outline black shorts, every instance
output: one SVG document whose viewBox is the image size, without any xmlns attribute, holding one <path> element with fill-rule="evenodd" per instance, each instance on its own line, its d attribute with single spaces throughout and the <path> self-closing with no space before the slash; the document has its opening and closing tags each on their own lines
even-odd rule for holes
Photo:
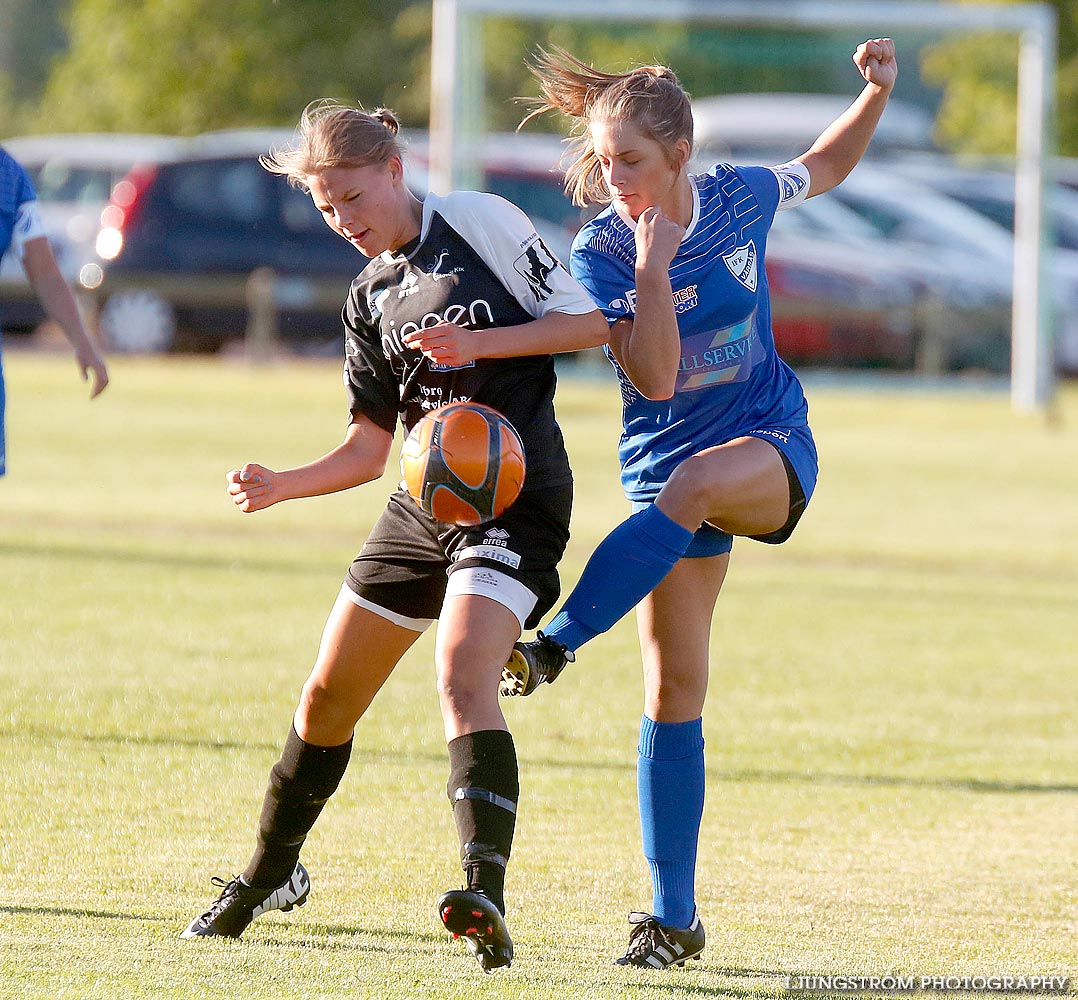
<svg viewBox="0 0 1078 1000">
<path fill-rule="evenodd" d="M 770 544 L 782 544 L 790 538 L 806 508 L 808 501 L 792 462 L 785 451 L 777 449 L 785 467 L 790 491 L 790 502 L 787 520 L 782 527 L 770 533 L 748 536 L 752 539 Z"/>
<path fill-rule="evenodd" d="M 394 492 L 346 575 L 345 586 L 364 602 L 416 623 L 415 628 L 439 617 L 450 574 L 466 568 L 481 567 L 497 571 L 524 586 L 537 599 L 523 626 L 534 629 L 561 594 L 557 566 L 568 542 L 573 486 L 568 485 L 524 492 L 502 517 L 472 528 L 437 521 L 423 511 L 403 488 Z"/>
</svg>

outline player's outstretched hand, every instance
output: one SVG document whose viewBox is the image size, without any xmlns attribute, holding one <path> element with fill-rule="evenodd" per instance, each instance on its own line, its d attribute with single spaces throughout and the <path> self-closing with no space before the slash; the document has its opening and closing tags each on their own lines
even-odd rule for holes
<svg viewBox="0 0 1078 1000">
<path fill-rule="evenodd" d="M 228 490 L 233 502 L 241 511 L 248 513 L 267 508 L 282 498 L 279 493 L 275 494 L 274 485 L 278 474 L 265 467 L 255 464 L 245 464 L 242 469 L 230 471 L 227 475 Z"/>
<path fill-rule="evenodd" d="M 859 46 L 853 56 L 853 60 L 865 80 L 885 90 L 892 89 L 896 81 L 898 72 L 895 43 L 891 38 L 877 38 L 868 40 Z"/>
</svg>

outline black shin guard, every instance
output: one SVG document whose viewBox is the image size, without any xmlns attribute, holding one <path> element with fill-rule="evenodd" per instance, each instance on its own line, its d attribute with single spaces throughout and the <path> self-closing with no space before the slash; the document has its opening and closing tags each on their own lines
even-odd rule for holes
<svg viewBox="0 0 1078 1000">
<path fill-rule="evenodd" d="M 504 913 L 504 876 L 512 845 L 519 789 L 517 759 L 511 734 L 501 730 L 486 730 L 458 737 L 448 744 L 451 772 L 447 787 L 460 840 L 462 865 L 466 873 L 468 889 L 482 892 Z"/>
<path fill-rule="evenodd" d="M 304 841 L 327 801 L 337 788 L 345 772 L 353 741 L 332 748 L 305 743 L 292 726 L 280 758 L 272 769 L 261 813 L 257 847 L 243 875 L 247 884 L 270 888 L 278 886 L 290 876 L 297 862 Z"/>
</svg>

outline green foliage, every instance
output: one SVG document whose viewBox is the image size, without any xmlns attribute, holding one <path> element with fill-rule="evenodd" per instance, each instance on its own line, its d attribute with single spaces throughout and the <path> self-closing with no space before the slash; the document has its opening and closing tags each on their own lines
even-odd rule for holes
<svg viewBox="0 0 1078 1000">
<path fill-rule="evenodd" d="M 32 130 L 35 106 L 48 74 L 52 58 L 62 49 L 65 41 L 58 13 L 66 0 L 0 0 L 0 137 Z"/>
<path fill-rule="evenodd" d="M 65 39 L 61 23 L 61 12 L 67 5 L 67 0 L 0 0 L 0 73 L 10 76 L 12 83 L 11 98 L 19 102 L 25 102 L 36 98 L 44 84 L 49 72 L 51 60 L 64 47 Z"/>
<path fill-rule="evenodd" d="M 921 69 L 925 80 L 944 89 L 937 121 L 937 139 L 943 147 L 959 153 L 1014 155 L 1016 148 L 1018 39 L 1014 34 L 978 33 L 944 41 L 923 50 Z M 1059 154 L 1078 157 L 1078 9 L 1072 0 L 1050 0 L 1058 16 L 1058 82 L 1056 96 L 1056 129 Z"/>
<path fill-rule="evenodd" d="M 372 0 L 335 5 L 321 0 L 236 0 L 228 5 L 202 0 L 68 0 L 51 0 L 53 35 L 57 35 L 55 10 L 65 7 L 70 48 L 57 60 L 31 127 L 37 130 L 120 130 L 188 133 L 245 124 L 291 124 L 306 102 L 320 95 L 394 108 L 409 125 L 424 125 L 429 115 L 431 4 L 420 0 Z M 526 111 L 516 98 L 534 96 L 538 91 L 525 63 L 538 45 L 558 44 L 602 67 L 616 69 L 657 61 L 673 66 L 690 92 L 700 95 L 749 89 L 789 89 L 792 71 L 801 90 L 844 90 L 850 81 L 847 57 L 856 41 L 823 32 L 811 37 L 761 29 L 732 30 L 704 25 L 526 21 L 505 16 L 485 21 L 485 112 L 491 129 L 514 129 Z M 563 131 L 564 123 L 550 117 L 529 127 Z M 43 85 L 43 75 L 19 83 L 34 92 Z"/>
<path fill-rule="evenodd" d="M 590 643 L 554 687 L 505 707 L 521 761 L 521 806 L 507 891 L 518 957 L 511 971 L 487 977 L 439 929 L 433 901 L 460 879 L 429 633 L 409 652 L 357 730 L 351 767 L 304 848 L 314 887 L 304 909 L 260 917 L 240 941 L 179 941 L 178 932 L 216 894 L 208 878 L 239 871 L 251 850 L 263 789 L 343 572 L 396 477 L 349 492 L 241 516 L 226 499 L 224 472 L 249 459 L 279 466 L 305 461 L 340 439 L 344 403 L 337 364 L 293 361 L 255 370 L 225 359 L 115 359 L 109 391 L 90 405 L 69 357 L 8 350 L 8 477 L 0 483 L 0 802 L 0 996 L 29 1000 L 316 1000 L 472 1000 L 784 998 L 787 974 L 1067 974 L 1073 971 L 1078 731 L 1074 725 L 1074 582 L 1078 574 L 1078 465 L 1060 458 L 1078 453 L 1078 389 L 1063 390 L 1057 427 L 1012 415 L 1004 393 L 809 384 L 823 478 L 796 536 L 781 548 L 739 541 L 716 616 L 705 728 L 708 788 L 696 888 L 710 943 L 701 962 L 659 975 L 610 965 L 627 932 L 625 913 L 651 899 L 635 807 L 635 746 L 640 707 L 639 653 L 631 619 Z M 570 586 L 593 546 L 624 513 L 614 455 L 621 406 L 615 384 L 562 377 L 558 404 L 578 482 L 572 537 L 561 575 Z"/>
<path fill-rule="evenodd" d="M 18 118 L 17 111 L 12 95 L 12 80 L 8 74 L 0 72 L 0 136 L 10 135 L 20 131 L 16 124 Z"/>
<path fill-rule="evenodd" d="M 396 109 L 408 125 L 425 126 L 429 111 L 431 4 L 425 0 L 354 0 L 346 4 L 314 0 L 154 0 L 0 0 L 0 132 L 103 129 L 189 133 L 238 125 L 293 123 L 306 102 L 320 95 Z M 854 82 L 847 59 L 861 32 L 785 32 L 750 26 L 733 30 L 705 25 L 611 23 L 606 21 L 536 22 L 496 16 L 485 23 L 485 112 L 491 129 L 514 129 L 525 110 L 514 98 L 536 96 L 536 87 L 524 63 L 537 44 L 560 44 L 599 66 L 615 68 L 660 61 L 674 67 L 686 88 L 696 96 L 748 90 L 847 92 Z M 940 143 L 958 152 L 1014 152 L 1017 42 L 1013 36 L 980 34 L 927 45 L 922 64 L 923 81 L 944 89 L 937 129 Z M 1078 156 L 1078 6 L 1071 0 L 1052 0 L 1059 17 L 1058 139 L 1061 153 Z M 548 116 L 528 127 L 563 132 L 566 124 Z M 907 77 L 907 93 L 924 88 Z M 62 14 L 69 48 L 63 52 Z"/>
<path fill-rule="evenodd" d="M 39 112 L 50 130 L 144 130 L 190 134 L 209 129 L 252 124 L 291 124 L 305 104 L 317 96 L 330 96 L 371 106 L 382 103 L 391 82 L 399 82 L 399 69 L 415 39 L 407 33 L 401 46 L 393 29 L 394 20 L 408 10 L 408 0 L 358 0 L 345 4 L 328 4 L 320 0 L 234 0 L 225 4 L 212 0 L 158 0 L 150 5 L 136 0 L 73 0 L 69 18 L 70 50 L 51 75 Z"/>
</svg>

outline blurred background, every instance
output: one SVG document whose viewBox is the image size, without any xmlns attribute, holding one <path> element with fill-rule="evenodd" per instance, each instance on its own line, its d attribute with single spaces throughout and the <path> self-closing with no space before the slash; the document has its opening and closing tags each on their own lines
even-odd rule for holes
<svg viewBox="0 0 1078 1000">
<path fill-rule="evenodd" d="M 78 291 L 93 330 L 109 352 L 216 351 L 256 343 L 260 350 L 330 355 L 340 352 L 339 311 L 349 282 L 364 262 L 323 224 L 307 196 L 259 168 L 257 155 L 289 141 L 301 109 L 316 96 L 392 108 L 404 119 L 411 183 L 420 194 L 427 186 L 432 4 L 405 0 L 237 0 L 229 5 L 192 0 L 116 4 L 113 0 L 0 0 L 0 141 L 31 173 L 61 267 Z M 772 290 L 776 340 L 785 359 L 798 366 L 992 375 L 1010 371 L 1018 38 L 1011 34 L 947 35 L 910 31 L 898 36 L 900 82 L 864 164 L 838 189 L 776 219 L 765 261 Z M 536 90 L 525 64 L 536 45 L 557 44 L 608 69 L 655 61 L 672 65 L 695 100 L 698 169 L 718 161 L 776 163 L 802 153 L 858 92 L 860 80 L 849 58 L 865 30 L 827 31 L 588 21 L 559 24 L 493 17 L 484 26 L 487 132 L 481 153 L 484 186 L 524 207 L 552 248 L 564 256 L 585 213 L 573 207 L 561 188 L 562 121 L 550 116 L 514 132 Z M 1060 156 L 1050 169 L 1049 222 L 1057 247 L 1051 270 L 1057 374 L 1078 377 L 1078 12 L 1073 0 L 1055 0 L 1059 33 L 1056 140 Z M 49 344 L 39 308 L 15 260 L 0 260 L 0 324 L 9 340 Z"/>
</svg>

